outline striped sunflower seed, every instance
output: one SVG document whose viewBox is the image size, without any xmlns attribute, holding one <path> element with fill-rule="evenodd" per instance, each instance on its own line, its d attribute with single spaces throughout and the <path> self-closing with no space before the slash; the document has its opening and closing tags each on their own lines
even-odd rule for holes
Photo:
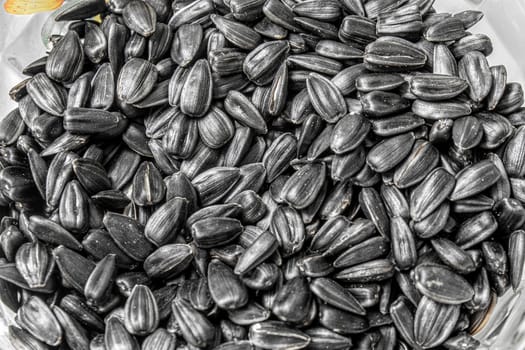
<svg viewBox="0 0 525 350">
<path fill-rule="evenodd" d="M 248 301 L 248 293 L 246 288 L 238 276 L 225 264 L 219 260 L 213 259 L 208 265 L 208 283 L 211 296 L 218 307 L 228 310 L 242 308 Z"/>
<path fill-rule="evenodd" d="M 364 74 L 360 74 L 355 81 L 356 88 L 361 92 L 366 93 L 374 91 L 387 91 L 394 90 L 404 84 L 405 84 L 405 80 L 400 74 L 392 73 L 368 73 Z"/>
<path fill-rule="evenodd" d="M 327 304 L 320 304 L 319 309 L 319 323 L 324 327 L 330 330 L 343 335 L 358 334 L 368 329 L 369 325 L 367 319 L 361 316 L 331 306 Z"/>
<path fill-rule="evenodd" d="M 466 80 L 469 85 L 468 94 L 476 102 L 480 102 L 489 95 L 493 81 L 491 72 L 485 56 L 481 53 L 477 51 L 471 51 L 463 56 L 458 65 L 459 73 L 460 77 Z"/>
<path fill-rule="evenodd" d="M 392 243 L 392 254 L 397 267 L 403 271 L 412 267 L 416 264 L 418 255 L 416 248 L 416 243 L 414 235 L 407 222 L 401 217 L 393 217 L 390 221 L 390 231 Z"/>
<path fill-rule="evenodd" d="M 410 153 L 415 140 L 413 133 L 405 133 L 383 140 L 372 148 L 367 155 L 367 163 L 370 167 L 370 168 L 376 172 L 381 173 L 388 171 L 392 169 L 406 158 Z"/>
<path fill-rule="evenodd" d="M 455 180 L 452 175 L 442 168 L 438 168 L 433 171 L 411 192 L 410 199 L 410 215 L 413 220 L 419 221 L 426 217 L 439 207 L 453 191 L 455 184 Z"/>
<path fill-rule="evenodd" d="M 60 225 L 51 220 L 41 216 L 34 215 L 30 217 L 28 227 L 29 231 L 36 237 L 42 241 L 63 246 L 77 250 L 81 250 L 82 246 L 74 236 Z"/>
<path fill-rule="evenodd" d="M 458 76 L 458 67 L 457 62 L 454 56 L 450 50 L 446 45 L 440 44 L 434 45 L 433 60 L 433 73 L 438 74 L 452 76 Z"/>
<path fill-rule="evenodd" d="M 430 74 L 423 74 L 412 77 L 410 84 L 410 91 L 418 98 L 425 100 L 432 101 L 447 100 L 457 96 L 467 89 L 468 85 L 466 81 L 460 78 L 448 75 Z"/>
<path fill-rule="evenodd" d="M 266 1 L 263 7 L 263 13 L 270 21 L 287 29 L 293 32 L 300 32 L 300 30 L 295 24 L 293 20 L 294 14 L 292 10 L 292 6 L 290 6 L 286 3 L 279 0 L 270 0 Z"/>
<path fill-rule="evenodd" d="M 413 223 L 413 227 L 417 234 L 422 238 L 426 238 L 434 236 L 446 227 L 449 222 L 451 212 L 449 203 L 445 201 L 439 207 L 426 217 L 421 220 L 421 221 Z"/>
<path fill-rule="evenodd" d="M 391 278 L 394 273 L 394 266 L 391 261 L 384 259 L 376 259 L 346 268 L 336 273 L 334 277 L 345 282 L 354 283 L 360 283 L 379 282 Z"/>
<path fill-rule="evenodd" d="M 493 185 L 499 179 L 501 175 L 494 163 L 489 160 L 485 160 L 464 169 L 456 175 L 456 184 L 449 198 L 454 201 L 466 198 L 481 192 Z"/>
<path fill-rule="evenodd" d="M 270 312 L 265 308 L 261 305 L 254 302 L 251 302 L 241 308 L 234 310 L 229 310 L 228 313 L 229 320 L 239 325 L 248 326 L 258 322 L 262 322 L 267 320 L 270 316 Z"/>
<path fill-rule="evenodd" d="M 137 33 L 132 33 L 129 39 L 126 43 L 124 49 L 124 54 L 126 59 L 135 58 L 140 58 L 145 53 L 147 46 L 147 41 L 146 37 L 142 36 Z"/>
<path fill-rule="evenodd" d="M 164 181 L 162 179 L 160 172 L 154 164 L 150 162 L 143 162 L 137 170 L 133 179 L 132 190 L 133 188 L 132 198 L 133 202 L 141 206 L 150 206 L 158 203 L 164 199 L 166 190 Z"/>
<path fill-rule="evenodd" d="M 145 236 L 153 243 L 158 246 L 161 246 L 173 240 L 183 227 L 187 216 L 189 201 L 184 198 L 176 197 L 169 200 L 155 211 L 148 220 L 145 226 L 144 231 Z"/>
<path fill-rule="evenodd" d="M 175 10 L 169 21 L 169 25 L 172 30 L 175 30 L 179 27 L 184 24 L 191 23 L 201 23 L 207 20 L 209 16 L 214 10 L 214 3 L 210 0 L 202 0 L 204 1 L 188 2 L 184 2 L 180 4 Z"/>
<path fill-rule="evenodd" d="M 116 254 L 109 254 L 98 262 L 87 280 L 84 289 L 84 296 L 86 297 L 88 305 L 98 305 L 104 302 L 107 297 L 111 294 L 111 288 L 113 284 L 116 267 Z"/>
<path fill-rule="evenodd" d="M 284 323 L 276 321 L 265 321 L 267 322 L 254 323 L 249 330 L 249 339 L 254 345 L 263 349 L 268 349 L 283 350 L 281 349 L 295 350 L 302 349 L 308 346 L 311 340 L 310 336 L 298 330 L 287 327 Z"/>
<path fill-rule="evenodd" d="M 171 49 L 171 59 L 180 66 L 186 68 L 195 60 L 203 48 L 204 33 L 201 25 L 197 24 L 183 24 L 175 32 Z"/>
<path fill-rule="evenodd" d="M 19 247 L 14 260 L 17 268 L 21 275 L 27 283 L 30 288 L 44 288 L 48 282 L 54 268 L 55 264 L 54 260 L 42 243 L 37 241 L 33 243 L 24 243 Z"/>
<path fill-rule="evenodd" d="M 315 295 L 328 304 L 351 313 L 359 315 L 365 315 L 366 311 L 363 307 L 351 293 L 336 282 L 330 279 L 324 278 L 316 278 L 310 282 L 310 288 Z"/>
<path fill-rule="evenodd" d="M 465 28 L 462 21 L 454 17 L 450 17 L 440 21 L 439 21 L 429 26 L 425 29 L 424 36 L 426 40 L 433 42 L 444 42 L 453 41 L 461 38 L 465 36 L 466 34 Z"/>
<path fill-rule="evenodd" d="M 481 242 L 491 236 L 498 228 L 498 224 L 495 217 L 488 211 L 484 211 L 462 222 L 457 231 L 455 241 L 461 248 L 466 249 L 470 248 Z"/>
<path fill-rule="evenodd" d="M 499 65 L 498 66 L 490 67 L 490 69 L 492 76 L 492 86 L 489 94 L 487 98 L 488 110 L 494 110 L 503 96 L 507 82 L 507 72 L 505 66 Z"/>
<path fill-rule="evenodd" d="M 414 185 L 422 181 L 436 166 L 439 160 L 438 157 L 438 151 L 431 143 L 424 141 L 419 141 L 414 144 L 412 151 L 409 155 L 396 169 L 394 173 L 394 182 L 398 188 L 406 188 Z"/>
<path fill-rule="evenodd" d="M 126 62 L 120 71 L 117 82 L 116 89 L 117 97 L 122 101 L 126 103 L 134 103 L 138 102 L 147 96 L 151 92 L 158 77 L 158 73 L 154 65 L 148 61 L 138 58 L 132 58 Z M 141 2 L 137 0 L 135 2 Z"/>
<path fill-rule="evenodd" d="M 184 244 L 167 244 L 150 253 L 144 262 L 144 269 L 150 278 L 169 278 L 177 276 L 185 270 L 193 260 L 194 252 L 191 246 Z"/>
<path fill-rule="evenodd" d="M 524 242 L 525 235 L 524 237 L 525 231 L 519 230 L 512 233 L 509 240 L 509 246 L 508 250 L 509 254 L 510 277 L 512 286 L 515 291 L 517 289 L 521 281 L 523 273 L 523 260 L 522 255 L 520 252 L 525 241 Z"/>
<path fill-rule="evenodd" d="M 73 348 L 85 349 L 89 348 L 89 339 L 87 330 L 76 320 L 71 316 L 59 307 L 55 305 L 52 308 L 52 309 L 56 317 L 63 329 L 63 334 L 65 339 L 65 343 Z"/>
<path fill-rule="evenodd" d="M 188 301 L 176 298 L 172 303 L 172 311 L 176 321 L 180 328 L 180 331 L 184 339 L 190 344 L 197 347 L 205 347 L 213 343 L 215 336 L 214 326 L 204 315 L 192 307 Z"/>
<path fill-rule="evenodd" d="M 431 299 L 424 296 L 418 305 L 414 318 L 414 334 L 416 343 L 425 348 L 430 348 L 438 346 L 448 339 L 454 330 L 454 327 L 458 320 L 460 315 L 460 307 L 457 305 L 447 305 L 436 302 Z"/>
<path fill-rule="evenodd" d="M 142 347 L 143 350 L 152 350 L 156 349 L 161 350 L 171 350 L 175 349 L 177 341 L 175 335 L 169 333 L 166 329 L 162 328 L 158 328 L 158 329 L 143 340 Z"/>
<path fill-rule="evenodd" d="M 104 347 L 109 350 L 114 349 L 124 348 L 132 350 L 139 350 L 139 345 L 135 337 L 128 332 L 125 327 L 122 321 L 115 317 L 113 317 L 107 320 L 106 328 L 104 334 Z"/>
<path fill-rule="evenodd" d="M 46 61 L 46 73 L 49 78 L 59 82 L 72 82 L 78 78 L 83 71 L 84 57 L 83 47 L 82 47 L 79 36 L 76 32 L 70 30 L 63 37 L 52 49 Z"/>
<path fill-rule="evenodd" d="M 124 324 L 129 333 L 142 336 L 145 335 L 150 334 L 158 327 L 159 319 L 159 313 L 157 304 L 153 294 L 147 286 L 141 285 L 136 285 L 133 289 L 125 304 L 124 315 Z"/>
<path fill-rule="evenodd" d="M 196 245 L 201 248 L 211 248 L 217 246 L 224 245 L 236 239 L 242 232 L 243 228 L 241 224 L 237 219 L 221 217 L 210 217 L 197 221 L 191 228 L 191 232 Z"/>
<path fill-rule="evenodd" d="M 122 9 L 122 18 L 125 24 L 128 28 L 144 37 L 149 37 L 156 31 L 157 15 L 156 11 L 148 2 L 136 0 L 132 0 Z"/>
<path fill-rule="evenodd" d="M 379 38 L 375 41 L 366 46 L 364 58 L 364 62 L 367 69 L 373 71 L 384 72 L 400 70 L 402 71 L 419 69 L 425 65 L 427 58 L 425 53 L 408 41 L 401 38 L 387 36 Z"/>
<path fill-rule="evenodd" d="M 0 127 L 2 131 L 0 133 L 0 144 L 5 145 L 10 145 L 16 142 L 16 141 L 21 135 L 24 132 L 25 128 L 24 120 L 22 118 L 18 109 L 11 110 L 11 112 L 0 118 Z"/>
<path fill-rule="evenodd" d="M 107 57 L 107 50 L 108 42 L 106 37 L 102 29 L 98 26 L 90 22 L 86 22 L 86 31 L 84 39 L 83 48 L 84 53 L 89 60 L 95 64 L 100 63 L 103 59 Z"/>
<path fill-rule="evenodd" d="M 226 97 L 224 104 L 225 110 L 230 116 L 241 124 L 252 129 L 258 134 L 266 134 L 268 131 L 268 127 L 260 112 L 246 96 L 240 92 L 236 91 L 230 91 Z"/>
<path fill-rule="evenodd" d="M 190 70 L 182 87 L 182 90 L 180 98 L 180 109 L 182 113 L 192 117 L 201 117 L 205 115 L 209 108 L 211 103 L 213 89 L 212 84 L 211 70 L 207 60 L 201 59 L 194 64 Z"/>
<path fill-rule="evenodd" d="M 243 63 L 243 71 L 248 79 L 258 85 L 266 85 L 272 81 L 281 64 L 287 56 L 290 49 L 289 44 L 285 41 L 270 41 L 259 45 L 252 50 L 246 57 Z"/>
<path fill-rule="evenodd" d="M 32 77 L 26 86 L 29 95 L 38 107 L 52 115 L 58 116 L 62 116 L 66 107 L 66 102 L 67 94 L 63 88 L 55 83 L 44 73 L 38 73 Z"/>
<path fill-rule="evenodd" d="M 345 250 L 337 257 L 333 263 L 334 267 L 339 269 L 353 266 L 370 261 L 376 258 L 384 257 L 388 251 L 390 244 L 384 237 L 374 237 L 373 238 L 367 239 L 352 246 Z"/>
<path fill-rule="evenodd" d="M 17 313 L 17 323 L 26 331 L 38 340 L 51 346 L 57 346 L 62 342 L 63 332 L 59 322 L 50 308 L 42 299 L 36 296 L 31 296 L 20 308 Z"/>
<path fill-rule="evenodd" d="M 428 264 L 430 265 L 418 265 L 414 270 L 414 278 L 417 289 L 424 295 L 433 300 L 439 303 L 450 305 L 458 305 L 468 301 L 474 296 L 474 291 L 472 287 L 464 278 L 444 266 Z"/>
<path fill-rule="evenodd" d="M 104 215 L 103 224 L 117 245 L 130 257 L 137 261 L 143 261 L 154 250 L 153 245 L 144 237 L 143 228 L 136 220 L 123 215 L 109 212 Z"/>
<path fill-rule="evenodd" d="M 328 122 L 331 123 L 337 122 L 341 117 L 347 113 L 347 107 L 341 92 L 335 85 L 334 83 L 319 74 L 311 73 L 307 80 L 307 88 L 309 97 L 313 107 L 322 118 Z"/>
<path fill-rule="evenodd" d="M 229 2 L 229 7 L 233 15 L 237 20 L 242 21 L 252 21 L 261 17 L 262 15 L 262 8 L 265 1 L 260 0 L 256 0 L 248 1 L 247 2 L 238 0 L 234 0 Z"/>
<path fill-rule="evenodd" d="M 289 256 L 299 251 L 302 247 L 306 238 L 305 228 L 299 213 L 291 207 L 287 207 L 279 206 L 273 213 L 270 224 L 270 230 L 275 237 L 276 237 L 282 252 L 284 256 Z"/>
<path fill-rule="evenodd" d="M 256 31 L 242 23 L 232 20 L 226 18 L 218 15 L 210 15 L 211 20 L 215 26 L 226 38 L 229 42 L 238 47 L 242 49 L 248 50 L 252 50 L 256 48 L 259 44 L 261 40 L 261 37 Z"/>
<path fill-rule="evenodd" d="M 385 117 L 394 114 L 398 114 L 409 108 L 409 101 L 394 93 L 379 91 L 375 91 L 362 95 L 360 101 L 365 114 L 370 117 Z"/>
</svg>

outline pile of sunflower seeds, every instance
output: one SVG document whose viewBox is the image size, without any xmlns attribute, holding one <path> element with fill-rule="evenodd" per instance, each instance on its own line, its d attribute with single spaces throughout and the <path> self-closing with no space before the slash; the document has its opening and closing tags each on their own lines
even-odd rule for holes
<svg viewBox="0 0 525 350">
<path fill-rule="evenodd" d="M 520 284 L 525 258 L 525 116 L 523 87 L 508 81 L 505 66 L 489 66 L 486 58 L 493 50 L 490 37 L 468 32 L 482 17 L 481 12 L 436 13 L 430 0 L 109 0 L 81 0 L 66 5 L 55 18 L 70 23 L 66 34 L 53 37 L 50 53 L 25 67 L 27 78 L 9 92 L 19 107 L 0 119 L 0 300 L 16 314 L 8 336 L 15 349 L 131 350 L 358 349 L 431 349 L 470 350 L 480 345 L 473 336 L 485 325 L 497 297 Z"/>
</svg>

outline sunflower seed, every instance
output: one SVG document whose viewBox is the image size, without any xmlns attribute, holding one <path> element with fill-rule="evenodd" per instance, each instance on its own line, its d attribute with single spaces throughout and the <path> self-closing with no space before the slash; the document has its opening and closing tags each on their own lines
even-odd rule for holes
<svg viewBox="0 0 525 350">
<path fill-rule="evenodd" d="M 115 88 L 114 73 L 109 63 L 103 63 L 99 68 L 93 77 L 91 83 L 91 88 L 92 94 L 89 103 L 89 108 L 98 108 L 102 109 L 107 110 L 111 107 L 114 101 L 115 93 Z M 68 106 L 68 110 L 73 106 Z M 82 105 L 77 107 L 83 107 L 83 103 Z M 69 97 L 68 102 L 69 104 Z"/>
<path fill-rule="evenodd" d="M 383 140 L 372 148 L 367 155 L 367 164 L 376 172 L 382 173 L 392 169 L 407 157 L 411 150 L 414 142 L 414 133 L 405 133 L 407 134 L 402 134 Z"/>
<path fill-rule="evenodd" d="M 520 254 L 521 248 L 524 242 L 524 231 L 519 230 L 512 233 L 509 240 L 509 246 L 508 250 L 509 254 L 510 277 L 512 286 L 515 291 L 517 289 L 521 281 L 523 273 L 523 266 L 522 254 Z"/>
<path fill-rule="evenodd" d="M 14 109 L 0 119 L 0 144 L 4 146 L 14 144 L 24 131 L 25 128 L 24 121 L 21 117 L 19 109 Z"/>
<path fill-rule="evenodd" d="M 109 212 L 104 215 L 103 224 L 117 245 L 130 257 L 137 261 L 143 261 L 154 249 L 152 244 L 144 237 L 142 225 L 130 218 L 120 214 L 112 213 Z"/>
<path fill-rule="evenodd" d="M 468 92 L 470 97 L 476 102 L 481 102 L 490 92 L 492 85 L 492 74 L 491 72 L 485 56 L 481 52 L 473 51 L 464 55 L 459 62 L 459 75 L 468 82 L 469 86 Z"/>
<path fill-rule="evenodd" d="M 197 246 L 201 248 L 209 248 L 226 244 L 232 241 L 242 233 L 242 226 L 238 220 L 230 218 L 210 217 L 198 221 L 192 225 L 191 230 L 192 235 Z"/>
<path fill-rule="evenodd" d="M 82 243 L 83 249 L 98 259 L 102 259 L 107 255 L 112 254 L 116 255 L 116 264 L 120 267 L 128 267 L 133 265 L 133 260 L 126 255 L 114 242 L 109 235 L 105 230 L 98 229 L 94 229 L 89 231 L 84 237 Z"/>
<path fill-rule="evenodd" d="M 164 199 L 166 189 L 160 173 L 153 163 L 149 162 L 143 162 L 137 170 L 133 179 L 133 192 L 132 199 L 137 205 L 144 206 L 150 206 L 158 203 Z"/>
<path fill-rule="evenodd" d="M 489 211 L 484 211 L 461 223 L 456 236 L 455 243 L 459 245 L 461 248 L 466 249 L 470 248 L 488 238 L 497 230 L 498 224 L 494 216 Z"/>
<path fill-rule="evenodd" d="M 369 327 L 367 319 L 363 317 L 322 303 L 319 307 L 319 323 L 324 327 L 330 330 L 344 335 L 357 334 L 366 331 Z"/>
<path fill-rule="evenodd" d="M 43 300 L 36 296 L 32 296 L 20 308 L 17 313 L 17 323 L 25 330 L 37 339 L 51 346 L 58 346 L 62 341 L 63 333 L 60 324 L 51 310 Z"/>
<path fill-rule="evenodd" d="M 180 328 L 183 337 L 188 343 L 197 347 L 205 347 L 212 344 L 215 336 L 214 326 L 212 324 L 205 316 L 195 309 L 185 300 L 176 298 L 172 304 L 172 312 Z"/>
<path fill-rule="evenodd" d="M 172 30 L 175 30 L 179 27 L 184 24 L 191 23 L 200 23 L 206 20 L 209 16 L 214 10 L 214 3 L 210 0 L 203 0 L 205 1 L 185 2 L 184 1 L 183 6 L 175 10 L 172 16 L 169 21 L 169 25 Z"/>
<path fill-rule="evenodd" d="M 465 28 L 462 21 L 454 17 L 450 17 L 435 23 L 427 27 L 423 35 L 424 35 L 425 39 L 432 42 L 444 42 L 453 41 L 461 38 L 465 36 L 466 34 Z"/>
<path fill-rule="evenodd" d="M 379 71 L 410 70 L 419 69 L 425 65 L 427 58 L 425 53 L 408 41 L 395 37 L 385 36 L 379 38 L 375 41 L 367 45 L 365 50 L 364 61 L 366 68 L 372 71 Z"/>
<path fill-rule="evenodd" d="M 237 91 L 230 91 L 226 97 L 224 104 L 226 112 L 234 119 L 244 126 L 251 128 L 258 134 L 266 134 L 268 130 L 266 123 L 259 111 L 257 109 L 245 95 Z"/>
<path fill-rule="evenodd" d="M 167 244 L 150 253 L 144 262 L 144 271 L 152 278 L 168 278 L 176 276 L 186 269 L 193 259 L 193 249 L 189 245 L 183 244 Z"/>
<path fill-rule="evenodd" d="M 423 297 L 418 305 L 417 310 L 414 316 L 414 332 L 416 343 L 420 345 L 424 348 L 430 348 L 442 344 L 445 340 L 449 338 L 460 315 L 460 307 L 456 305 L 447 305 L 438 303 L 426 297 Z"/>
<path fill-rule="evenodd" d="M 80 39 L 77 33 L 70 30 L 52 49 L 46 61 L 46 73 L 49 78 L 59 82 L 71 82 L 77 79 L 82 72 L 84 61 L 84 54 Z"/>
<path fill-rule="evenodd" d="M 310 342 L 310 337 L 301 331 L 286 327 L 284 323 L 276 321 L 267 321 L 265 322 L 255 323 L 250 327 L 249 336 L 250 341 L 256 346 L 265 349 L 274 349 L 279 350 L 284 349 L 288 349 L 292 350 L 305 348 Z"/>
<path fill-rule="evenodd" d="M 138 350 L 139 346 L 136 338 L 127 331 L 124 325 L 118 318 L 112 317 L 107 322 L 105 331 L 104 336 L 104 345 L 106 349 L 113 349 L 126 348 L 132 350 Z"/>
<path fill-rule="evenodd" d="M 300 215 L 294 208 L 279 206 L 273 213 L 270 224 L 270 231 L 274 234 L 278 241 L 282 252 L 285 256 L 289 256 L 301 249 L 304 243 L 306 232 Z"/>
<path fill-rule="evenodd" d="M 454 201 L 469 197 L 483 191 L 494 184 L 501 176 L 497 168 L 491 160 L 485 160 L 464 169 L 456 175 L 456 184 L 449 198 Z"/>
<path fill-rule="evenodd" d="M 405 270 L 411 268 L 416 264 L 418 255 L 417 253 L 414 235 L 407 223 L 402 217 L 393 217 L 390 221 L 390 231 L 392 242 L 392 254 L 397 267 L 401 270 Z"/>
<path fill-rule="evenodd" d="M 347 113 L 347 107 L 341 92 L 335 85 L 334 83 L 317 73 L 311 73 L 307 80 L 307 84 L 308 94 L 313 107 L 322 118 L 328 122 L 333 123 L 339 120 L 343 115 Z"/>
<path fill-rule="evenodd" d="M 104 302 L 111 292 L 111 288 L 113 284 L 115 271 L 116 271 L 116 255 L 110 254 L 105 257 L 97 263 L 86 282 L 84 289 L 84 294 L 89 305 L 98 305 Z"/>
<path fill-rule="evenodd" d="M 156 349 L 161 350 L 171 350 L 175 349 L 177 341 L 175 336 L 167 331 L 167 330 L 163 328 L 159 328 L 143 340 L 142 347 L 143 350 L 152 350 Z"/>
<path fill-rule="evenodd" d="M 224 35 L 229 42 L 238 47 L 242 49 L 248 50 L 252 50 L 256 48 L 259 44 L 261 40 L 261 36 L 255 31 L 251 28 L 239 22 L 232 20 L 226 18 L 218 15 L 210 15 L 211 20 L 219 31 Z"/>
<path fill-rule="evenodd" d="M 335 274 L 335 278 L 346 282 L 355 283 L 365 283 L 383 281 L 393 276 L 394 272 L 394 265 L 389 260 L 383 259 L 377 259 L 349 267 L 342 270 Z"/>
<path fill-rule="evenodd" d="M 132 58 L 126 62 L 120 71 L 118 78 L 116 87 L 117 97 L 125 103 L 134 103 L 139 101 L 146 97 L 152 90 L 157 79 L 158 74 L 154 65 L 145 60 L 137 58 Z"/>
<path fill-rule="evenodd" d="M 524 91 L 520 83 L 510 83 L 506 84 L 504 92 L 502 97 L 497 105 L 495 110 L 499 113 L 504 115 L 512 113 L 516 111 L 520 108 L 524 101 Z"/>
<path fill-rule="evenodd" d="M 136 0 L 132 0 L 122 9 L 122 18 L 126 26 L 131 30 L 145 37 L 149 37 L 155 32 L 157 19 L 157 15 L 153 7 L 147 2 Z"/>
<path fill-rule="evenodd" d="M 246 288 L 239 278 L 233 272 L 228 266 L 218 260 L 214 259 L 208 264 L 208 284 L 210 289 L 210 293 L 217 306 L 223 309 L 237 309 L 245 305 L 248 301 L 248 296 Z"/>
<path fill-rule="evenodd" d="M 159 320 L 159 313 L 156 301 L 152 292 L 147 286 L 141 285 L 136 285 L 133 289 L 125 304 L 124 317 L 124 323 L 126 328 L 130 334 L 141 335 L 146 335 L 152 333 L 157 328 Z"/>
<path fill-rule="evenodd" d="M 498 147 L 506 141 L 512 134 L 513 129 L 509 120 L 502 116 L 498 114 L 494 113 L 478 113 L 476 116 L 480 123 L 483 130 L 483 136 L 479 146 L 485 149 L 494 149 Z"/>
<path fill-rule="evenodd" d="M 43 244 L 36 242 L 34 243 L 25 243 L 20 246 L 15 257 L 15 263 L 18 270 L 30 288 L 44 288 L 48 282 L 55 265 L 54 261 L 47 251 Z"/>
<path fill-rule="evenodd" d="M 417 289 L 424 295 L 437 302 L 449 305 L 457 305 L 468 301 L 474 296 L 474 291 L 469 283 L 462 277 L 444 266 L 436 265 L 418 265 L 414 271 L 414 278 Z"/>
<path fill-rule="evenodd" d="M 440 44 L 434 45 L 433 60 L 433 74 L 440 74 L 450 76 L 458 76 L 458 69 L 457 62 L 454 56 L 450 50 L 446 45 Z"/>
<path fill-rule="evenodd" d="M 180 110 L 187 115 L 193 117 L 200 117 L 207 113 L 210 106 L 212 97 L 212 81 L 211 72 L 209 64 L 206 60 L 202 59 L 196 62 L 190 70 L 182 87 L 182 90 L 180 98 Z"/>
<path fill-rule="evenodd" d="M 43 110 L 55 116 L 62 116 L 66 107 L 66 100 L 67 96 L 65 90 L 60 86 L 55 83 L 44 73 L 38 73 L 32 77 L 32 78 L 26 85 L 28 93 L 36 105 Z"/>
</svg>

